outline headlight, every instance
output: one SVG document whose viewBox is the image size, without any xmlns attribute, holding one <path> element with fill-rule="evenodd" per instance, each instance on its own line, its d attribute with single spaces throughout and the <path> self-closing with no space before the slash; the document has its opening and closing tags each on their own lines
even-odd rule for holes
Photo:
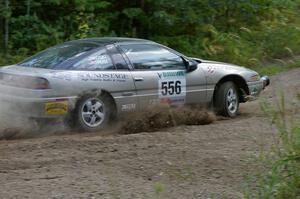
<svg viewBox="0 0 300 199">
<path fill-rule="evenodd" d="M 255 81 L 259 81 L 260 79 L 260 75 L 256 74 L 254 75 L 252 75 L 249 79 L 250 82 Z"/>
</svg>

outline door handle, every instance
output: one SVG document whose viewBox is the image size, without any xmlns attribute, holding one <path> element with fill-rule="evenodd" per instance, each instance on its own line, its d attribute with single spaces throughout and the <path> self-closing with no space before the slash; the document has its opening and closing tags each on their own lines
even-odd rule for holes
<svg viewBox="0 0 300 199">
<path fill-rule="evenodd" d="M 142 77 L 136 77 L 135 76 L 134 81 L 138 82 L 139 81 L 143 81 L 145 79 Z"/>
</svg>

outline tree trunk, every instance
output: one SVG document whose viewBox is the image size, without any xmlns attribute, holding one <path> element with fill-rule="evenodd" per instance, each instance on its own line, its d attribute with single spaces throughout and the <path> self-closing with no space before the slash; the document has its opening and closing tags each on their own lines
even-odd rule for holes
<svg viewBox="0 0 300 199">
<path fill-rule="evenodd" d="M 8 51 L 9 34 L 9 17 L 7 16 L 5 17 L 4 30 L 4 48 L 6 54 Z M 9 0 L 5 0 L 5 8 L 7 12 L 9 9 Z"/>
<path fill-rule="evenodd" d="M 3 15 L 0 15 L 0 38 L 4 38 L 4 19 Z M 0 52 L 4 50 L 4 39 L 1 39 L 1 45 L 0 43 L 1 47 Z M 4 1 L 1 1 L 0 4 L 1 7 L 4 7 Z"/>
<path fill-rule="evenodd" d="M 27 13 L 26 11 L 28 17 L 29 16 L 30 16 L 31 2 L 31 0 L 27 0 Z"/>
<path fill-rule="evenodd" d="M 143 0 L 140 1 L 141 9 L 144 10 L 145 5 L 145 1 Z"/>
</svg>

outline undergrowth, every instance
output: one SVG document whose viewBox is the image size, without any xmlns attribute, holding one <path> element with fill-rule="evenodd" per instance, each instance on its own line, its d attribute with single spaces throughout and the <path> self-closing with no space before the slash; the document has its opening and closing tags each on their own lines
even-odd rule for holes
<svg viewBox="0 0 300 199">
<path fill-rule="evenodd" d="M 178 0 L 159 1 L 155 0 L 139 1 L 73 1 L 57 0 L 40 2 L 33 0 L 26 3 L 22 1 L 14 1 L 9 5 L 4 6 L 4 0 L 0 6 L 0 17 L 2 21 L 0 25 L 0 65 L 13 64 L 48 47 L 70 40 L 92 37 L 112 36 L 145 38 L 164 44 L 188 56 L 227 62 L 252 68 L 263 68 L 263 64 L 300 54 L 300 0 L 253 0 L 249 1 L 241 0 Z M 262 70 L 263 72 L 271 70 L 272 74 L 279 70 L 277 66 Z M 7 45 L 4 44 L 7 39 Z M 7 27 L 3 25 L 7 23 Z"/>
<path fill-rule="evenodd" d="M 300 99 L 296 99 L 298 100 L 290 106 L 287 106 L 285 102 L 284 96 L 282 96 L 281 101 L 275 106 L 264 102 L 262 108 L 271 120 L 277 130 L 277 133 L 275 137 L 275 142 L 269 150 L 263 150 L 258 159 L 258 163 L 256 171 L 252 177 L 252 182 L 254 185 L 246 194 L 246 198 L 259 198 L 268 199 L 270 198 L 279 199 L 300 198 L 300 103 Z"/>
</svg>

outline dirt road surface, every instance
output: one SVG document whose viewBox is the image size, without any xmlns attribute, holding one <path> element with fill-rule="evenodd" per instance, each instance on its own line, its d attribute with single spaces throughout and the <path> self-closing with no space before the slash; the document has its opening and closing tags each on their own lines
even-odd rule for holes
<svg viewBox="0 0 300 199">
<path fill-rule="evenodd" d="M 242 105 L 239 118 L 227 120 L 219 120 L 210 125 L 198 126 L 182 126 L 163 130 L 158 132 L 127 135 L 113 135 L 85 134 L 54 136 L 32 139 L 6 140 L 0 141 L 0 198 L 118 198 L 122 199 L 137 198 L 170 198 L 174 199 L 205 198 L 241 198 L 246 184 L 245 175 L 256 167 L 252 163 L 253 156 L 259 154 L 260 149 L 272 143 L 274 138 L 275 129 L 271 126 L 269 121 L 260 110 L 259 100 Z M 272 84 L 261 97 L 271 101 L 276 101 L 275 93 L 279 90 L 284 90 L 288 99 L 300 92 L 300 68 L 272 77 Z"/>
</svg>

